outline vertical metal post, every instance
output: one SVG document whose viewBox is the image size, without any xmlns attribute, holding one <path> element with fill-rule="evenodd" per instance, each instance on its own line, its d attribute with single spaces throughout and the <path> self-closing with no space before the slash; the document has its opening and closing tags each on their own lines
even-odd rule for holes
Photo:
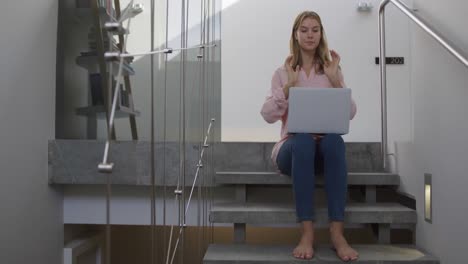
<svg viewBox="0 0 468 264">
<path fill-rule="evenodd" d="M 150 162 L 151 166 L 150 170 L 151 178 L 151 237 L 151 264 L 157 264 L 156 243 L 156 190 L 155 167 L 155 127 L 155 121 L 154 104 L 155 106 L 154 97 L 154 87 L 155 83 L 154 76 L 154 55 L 152 54 L 150 59 L 151 83 L 151 112 L 150 119 L 151 117 L 150 138 Z M 154 36 L 155 4 L 154 0 L 151 0 L 151 40 L 151 50 L 154 51 Z"/>
<path fill-rule="evenodd" d="M 390 0 L 386 0 L 381 4 L 379 12 L 379 34 L 380 52 L 380 56 L 379 60 L 380 68 L 381 92 L 381 126 L 382 124 L 381 133 L 382 140 L 381 151 L 381 155 L 383 166 L 384 171 L 388 171 L 388 160 L 387 156 L 388 150 L 387 121 L 387 94 L 386 67 L 386 60 L 385 31 L 385 4 Z"/>
<path fill-rule="evenodd" d="M 163 239 L 163 247 L 164 251 L 163 256 L 163 260 L 168 259 L 169 255 L 169 250 L 165 250 L 170 248 L 170 246 L 167 242 L 166 217 L 166 194 L 167 190 L 166 181 L 166 158 L 165 160 L 166 153 L 166 149 L 167 133 L 166 135 L 167 127 L 167 117 L 166 113 L 167 101 L 167 58 L 168 54 L 164 54 L 164 102 L 163 109 L 164 113 L 163 118 L 163 149 L 164 153 L 162 158 L 163 160 L 163 226 L 164 230 Z M 168 48 L 168 31 L 169 25 L 168 27 L 169 5 L 169 0 L 166 0 L 166 14 L 165 19 L 166 17 L 165 26 L 166 26 L 165 31 L 165 48 Z"/>
<path fill-rule="evenodd" d="M 198 220 L 197 224 L 198 226 L 198 256 L 197 261 L 202 262 L 202 258 L 204 246 L 204 208 L 205 203 L 204 197 L 202 197 L 202 187 L 204 187 L 205 181 L 205 175 L 201 169 L 200 171 L 201 180 L 198 185 L 198 208 L 197 212 Z M 199 128 L 200 132 L 199 155 L 200 156 L 203 147 L 204 129 L 204 122 L 203 109 L 204 105 L 202 99 L 202 91 L 203 83 L 202 79 L 203 69 L 202 71 L 203 63 L 203 48 L 200 48 L 198 52 L 197 58 L 198 78 L 198 92 L 199 102 L 202 102 L 199 106 Z M 204 45 L 203 40 L 203 5 L 204 1 L 202 0 L 200 3 L 200 37 L 199 41 L 200 45 Z M 201 162 L 205 165 L 207 164 L 202 160 Z"/>
<path fill-rule="evenodd" d="M 207 76 L 206 84 L 211 93 L 212 98 L 213 97 L 217 94 L 215 92 L 214 94 L 213 75 L 212 73 L 214 68 L 215 63 L 214 61 L 215 47 L 211 48 L 207 61 L 207 65 L 208 72 L 210 72 L 212 76 Z M 211 24 L 212 29 L 211 33 L 213 37 L 207 39 L 206 43 L 215 44 L 215 40 L 216 14 L 216 0 L 209 3 L 208 11 L 211 7 L 211 16 L 209 17 Z M 215 141 L 217 133 L 214 112 L 215 107 L 214 106 L 216 100 L 213 98 L 210 105 L 211 107 L 210 115 L 213 122 L 213 128 L 212 141 L 211 145 L 213 146 L 210 151 L 212 163 L 214 164 L 214 149 Z M 214 166 L 212 168 L 210 180 L 211 185 L 210 190 L 210 200 L 209 209 L 211 209 L 214 199 L 213 188 L 214 190 L 214 177 L 215 175 Z M 210 232 L 211 234 L 210 239 L 210 243 L 214 243 L 214 224 L 210 222 Z M 208 30 L 210 30 L 208 23 L 207 25 Z M 219 17 L 221 13 L 220 11 Z"/>
<path fill-rule="evenodd" d="M 181 49 L 180 75 L 181 73 L 180 84 L 180 130 L 179 128 L 180 136 L 180 174 L 182 181 L 181 188 L 185 190 L 185 169 L 186 135 L 186 113 L 185 106 L 186 102 L 185 97 L 185 59 L 186 51 Z M 186 0 L 182 0 L 181 17 L 181 48 L 186 48 L 186 21 Z M 179 214 L 180 218 L 179 222 L 179 226 L 183 226 L 186 222 L 185 209 L 185 191 L 183 191 L 181 199 L 179 201 Z M 183 257 L 185 242 L 184 244 L 185 227 L 181 231 L 180 240 L 180 244 L 181 248 L 179 258 L 179 263 L 183 264 Z"/>
<path fill-rule="evenodd" d="M 97 53 L 98 59 L 102 85 L 102 92 L 104 97 L 104 101 L 106 112 L 106 118 L 107 130 L 111 132 L 112 136 L 115 138 L 113 127 L 109 127 L 110 113 L 110 108 L 111 100 L 112 96 L 108 97 L 106 90 L 108 89 L 107 84 L 106 71 L 107 69 L 104 58 L 104 52 L 103 37 L 101 29 L 100 8 L 98 0 L 94 0 L 92 3 L 92 7 L 94 19 L 95 35 L 96 33 Z M 106 220 L 105 235 L 106 239 L 105 244 L 106 245 L 105 252 L 105 260 L 106 264 L 111 264 L 111 237 L 110 214 L 111 184 L 111 175 L 109 172 L 106 176 Z"/>
</svg>

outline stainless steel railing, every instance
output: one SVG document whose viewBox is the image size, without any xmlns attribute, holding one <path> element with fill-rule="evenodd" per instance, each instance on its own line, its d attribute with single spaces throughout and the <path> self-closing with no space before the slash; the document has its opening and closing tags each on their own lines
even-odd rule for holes
<svg viewBox="0 0 468 264">
<path fill-rule="evenodd" d="M 401 11 L 419 26 L 432 37 L 448 51 L 458 60 L 468 68 L 468 57 L 462 53 L 461 50 L 451 43 L 441 34 L 431 27 L 428 23 L 402 2 L 399 0 L 385 0 L 381 2 L 379 10 L 379 26 L 380 48 L 380 69 L 381 91 L 381 100 L 382 138 L 381 154 L 384 170 L 388 170 L 388 146 L 387 123 L 387 100 L 386 93 L 387 89 L 386 72 L 386 63 L 385 59 L 386 55 L 385 36 L 385 9 L 389 2 L 393 4 Z"/>
</svg>

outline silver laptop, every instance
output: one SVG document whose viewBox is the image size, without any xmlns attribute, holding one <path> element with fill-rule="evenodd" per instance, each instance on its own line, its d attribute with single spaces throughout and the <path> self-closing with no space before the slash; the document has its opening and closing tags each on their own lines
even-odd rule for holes
<svg viewBox="0 0 468 264">
<path fill-rule="evenodd" d="M 347 134 L 349 131 L 349 125 L 351 106 L 351 89 L 347 88 L 321 88 L 299 87 L 291 87 L 289 94 L 288 124 L 287 129 L 289 133 L 324 133 Z"/>
</svg>

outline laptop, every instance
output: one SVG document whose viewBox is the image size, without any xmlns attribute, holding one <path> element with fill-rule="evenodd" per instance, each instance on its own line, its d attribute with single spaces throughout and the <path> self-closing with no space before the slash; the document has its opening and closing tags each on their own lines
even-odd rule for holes
<svg viewBox="0 0 468 264">
<path fill-rule="evenodd" d="M 290 133 L 311 133 L 324 134 L 333 133 L 342 135 L 349 133 L 349 126 L 351 106 L 351 89 L 347 88 L 321 88 L 299 87 L 291 87 L 289 93 L 289 99 L 288 120 L 287 131 Z"/>
</svg>

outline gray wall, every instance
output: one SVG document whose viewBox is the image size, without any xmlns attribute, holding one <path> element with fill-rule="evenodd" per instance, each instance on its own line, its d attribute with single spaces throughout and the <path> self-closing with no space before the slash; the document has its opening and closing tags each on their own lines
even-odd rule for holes
<svg viewBox="0 0 468 264">
<path fill-rule="evenodd" d="M 0 42 L 0 121 L 2 125 L 0 129 L 0 172 L 0 263 L 16 264 L 31 263 L 50 264 L 61 263 L 62 259 L 61 249 L 63 245 L 62 197 L 60 192 L 49 187 L 47 180 L 47 140 L 54 138 L 55 78 L 55 63 L 57 19 L 57 0 L 41 0 L 37 1 L 3 1 L 0 11 L 1 37 Z"/>
<path fill-rule="evenodd" d="M 468 184 L 468 166 L 466 154 L 468 149 L 466 137 L 468 133 L 468 105 L 466 101 L 468 97 L 468 69 L 457 61 L 417 27 L 412 26 L 412 84 L 413 90 L 412 101 L 414 105 L 413 117 L 414 123 L 414 135 L 411 141 L 397 144 L 397 166 L 402 182 L 402 191 L 413 195 L 417 202 L 418 217 L 417 232 L 417 245 L 440 258 L 442 264 L 465 262 L 465 253 L 468 242 L 468 226 L 466 222 L 468 209 L 466 191 Z M 420 15 L 430 22 L 435 28 L 442 32 L 468 55 L 468 37 L 466 33 L 468 2 L 459 1 L 415 0 L 415 5 L 419 10 Z M 424 173 L 433 173 L 433 219 L 431 224 L 424 221 Z"/>
</svg>

